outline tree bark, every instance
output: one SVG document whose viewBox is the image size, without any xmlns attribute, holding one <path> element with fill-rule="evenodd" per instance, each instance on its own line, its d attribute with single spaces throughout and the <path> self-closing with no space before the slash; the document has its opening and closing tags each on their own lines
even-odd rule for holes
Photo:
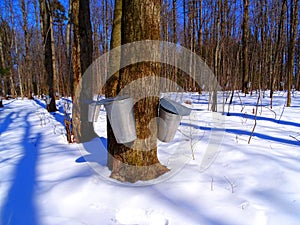
<svg viewBox="0 0 300 225">
<path fill-rule="evenodd" d="M 15 64 L 17 65 L 12 65 L 11 68 L 13 72 L 14 66 L 18 67 L 16 69 L 18 80 L 19 78 L 19 82 L 20 94 L 22 99 L 24 98 L 23 89 L 23 85 L 22 78 L 20 72 L 20 63 L 19 56 L 18 45 L 17 34 L 15 26 L 15 18 L 13 6 L 12 0 L 10 3 L 9 1 L 9 8 L 11 16 L 12 30 L 12 39 L 14 43 L 14 50 L 12 46 L 12 48 L 11 51 L 14 52 L 15 58 L 14 56 Z"/>
<path fill-rule="evenodd" d="M 298 10 L 299 0 L 292 0 L 291 2 L 290 11 L 291 9 L 290 26 L 291 24 L 290 31 L 290 38 L 288 50 L 288 73 L 287 71 L 288 79 L 287 86 L 288 90 L 287 101 L 287 107 L 290 107 L 291 105 L 291 91 L 293 76 L 295 57 L 295 51 L 296 41 L 298 26 Z"/>
<path fill-rule="evenodd" d="M 242 63 L 243 71 L 242 91 L 246 94 L 248 94 L 249 73 L 248 51 L 249 27 L 248 20 L 249 22 L 249 0 L 243 0 L 243 5 L 244 9 L 243 16 L 242 38 L 243 48 L 243 65 Z"/>
<path fill-rule="evenodd" d="M 24 72 L 23 76 L 26 77 L 26 82 L 24 82 L 28 85 L 24 86 L 28 88 L 26 88 L 27 96 L 28 98 L 32 98 L 33 88 L 33 83 L 32 85 L 33 79 L 31 71 L 30 73 L 31 64 L 30 66 L 31 62 L 29 52 L 29 39 L 28 20 L 28 16 L 27 7 L 25 3 L 25 0 L 21 0 L 21 7 L 23 22 L 24 41 L 25 43 L 25 58 L 23 72 Z"/>
<path fill-rule="evenodd" d="M 273 71 L 271 80 L 270 95 L 271 100 L 272 102 L 274 92 L 275 86 L 277 80 L 275 75 L 276 73 L 277 77 L 279 76 L 280 72 L 280 59 L 282 58 L 283 44 L 282 39 L 283 41 L 284 29 L 284 25 L 286 22 L 287 2 L 287 0 L 283 0 L 280 13 L 280 17 L 279 22 L 278 20 L 279 26 L 277 36 L 277 41 L 274 55 L 274 60 L 273 67 L 272 71 Z M 271 109 L 272 107 L 272 103 L 271 104 Z"/>
<path fill-rule="evenodd" d="M 68 77 L 69 85 L 70 83 L 67 93 L 70 94 L 72 96 L 74 96 L 73 89 L 73 79 L 72 60 L 72 56 L 71 58 L 72 50 L 72 25 L 73 21 L 72 16 L 73 18 L 72 11 L 73 13 L 72 5 L 73 7 L 72 0 L 69 0 L 68 20 L 68 21 L 66 29 L 66 56 L 68 69 L 67 71 L 69 72 Z"/>
<path fill-rule="evenodd" d="M 122 0 L 115 0 L 114 16 L 113 21 L 113 25 L 111 37 L 110 49 L 113 49 L 117 47 L 121 46 L 121 32 L 122 10 Z M 107 146 L 108 144 L 108 152 L 107 165 L 110 170 L 112 170 L 113 164 L 114 148 L 119 145 L 118 144 L 114 136 L 110 123 L 108 122 L 107 125 L 107 133 L 108 141 Z M 118 71 L 106 82 L 105 91 L 106 98 L 113 97 L 117 96 L 118 90 L 118 85 L 120 76 L 119 75 L 119 71 Z M 120 68 L 121 59 L 121 55 L 117 56 L 119 57 L 111 58 L 109 60 L 109 65 L 112 67 L 116 66 Z M 110 68 L 108 68 L 108 72 L 110 75 Z M 118 64 L 116 65 L 111 65 L 113 64 Z M 107 116 L 107 121 L 108 121 L 108 117 Z"/>
<path fill-rule="evenodd" d="M 134 106 L 134 111 L 136 126 L 136 130 L 138 139 L 132 143 L 130 147 L 123 145 L 108 146 L 113 149 L 113 161 L 111 177 L 120 181 L 135 182 L 139 180 L 150 180 L 159 176 L 168 171 L 166 167 L 161 165 L 157 157 L 157 133 L 156 129 L 149 130 L 148 126 L 153 118 L 157 117 L 158 107 L 158 97 L 159 83 L 149 83 L 147 77 L 152 76 L 158 77 L 160 73 L 160 66 L 158 63 L 144 62 L 131 65 L 120 70 L 120 90 L 133 81 L 143 77 L 142 82 L 130 89 L 128 94 L 133 98 L 136 103 Z M 123 0 L 122 5 L 122 45 L 136 41 L 147 40 L 160 40 L 160 20 L 161 6 L 159 0 Z M 141 93 L 146 93 L 146 98 L 139 100 Z M 122 57 L 128 57 L 128 53 L 122 51 Z M 151 54 L 151 48 L 150 50 L 144 54 Z M 108 139 L 111 140 L 112 136 L 108 136 Z"/>
<path fill-rule="evenodd" d="M 74 33 L 73 56 L 73 88 L 74 92 L 72 97 L 73 101 L 73 111 L 72 118 L 74 136 L 76 141 L 81 143 L 89 141 L 97 136 L 95 132 L 94 133 L 93 123 L 88 121 L 88 106 L 87 102 L 93 99 L 92 85 L 89 81 L 93 78 L 82 79 L 84 73 L 92 63 L 93 51 L 92 31 L 91 27 L 89 1 L 87 0 L 73 0 L 73 6 L 72 4 L 73 14 L 73 27 Z"/>
<path fill-rule="evenodd" d="M 53 112 L 57 111 L 55 101 L 54 74 L 54 70 L 53 65 L 55 65 L 55 62 L 53 62 L 53 57 L 52 40 L 53 36 L 51 34 L 53 27 L 51 24 L 50 6 L 47 1 L 48 0 L 39 0 L 40 5 L 41 23 L 43 41 L 44 55 L 44 61 L 45 71 L 47 75 L 48 94 L 51 99 L 50 104 L 47 104 L 47 109 L 49 112 Z"/>
<path fill-rule="evenodd" d="M 5 61 L 3 45 L 2 35 L 3 33 L 0 27 L 0 107 L 3 107 L 2 101 L 2 97 L 5 97 L 4 87 L 3 87 L 5 71 L 6 70 Z"/>
</svg>

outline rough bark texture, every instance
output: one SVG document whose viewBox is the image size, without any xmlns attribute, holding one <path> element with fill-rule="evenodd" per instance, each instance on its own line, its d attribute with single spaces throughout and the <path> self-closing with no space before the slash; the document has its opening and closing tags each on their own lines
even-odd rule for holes
<svg viewBox="0 0 300 225">
<path fill-rule="evenodd" d="M 0 83 L 1 81 L 0 86 L 0 107 L 3 107 L 2 98 L 3 97 L 4 97 L 6 93 L 5 92 L 3 82 L 4 84 L 4 70 L 6 69 L 4 53 L 3 47 L 2 34 L 2 30 L 0 27 Z"/>
<path fill-rule="evenodd" d="M 291 105 L 291 89 L 293 78 L 293 71 L 295 59 L 295 50 L 297 33 L 298 21 L 298 10 L 299 0 L 293 0 L 290 2 L 292 2 L 290 10 L 291 10 L 291 17 L 290 22 L 291 26 L 290 31 L 290 39 L 288 49 L 288 56 L 289 54 L 288 61 L 288 71 L 287 73 L 288 77 L 287 82 L 288 88 L 287 103 L 287 107 L 290 107 Z"/>
<path fill-rule="evenodd" d="M 93 127 L 93 123 L 88 121 L 88 101 L 92 100 L 93 96 L 92 88 L 92 84 L 87 81 L 91 81 L 91 78 L 86 79 L 82 79 L 84 73 L 92 63 L 93 48 L 91 23 L 90 20 L 90 15 L 89 0 L 74 0 L 72 5 L 73 15 L 74 36 L 73 53 L 73 103 L 74 103 L 72 120 L 73 124 L 73 130 L 76 142 L 86 142 L 92 139 L 97 136 L 94 131 Z"/>
<path fill-rule="evenodd" d="M 51 29 L 53 29 L 53 26 L 51 25 L 49 4 L 47 4 L 46 0 L 41 0 L 39 1 L 40 5 L 40 12 L 41 16 L 42 32 L 44 47 L 44 62 L 45 70 L 47 75 L 48 93 L 51 100 L 50 104 L 47 105 L 47 109 L 50 113 L 51 112 L 57 111 L 55 103 L 55 98 L 54 77 L 54 70 L 53 66 L 56 62 L 53 62 L 53 57 L 51 42 L 52 44 L 51 35 Z"/>
<path fill-rule="evenodd" d="M 111 38 L 111 42 L 110 49 L 117 48 L 115 47 L 121 46 L 121 31 L 122 9 L 122 0 L 115 0 L 114 17 L 113 22 L 113 26 Z M 110 170 L 112 170 L 113 162 L 114 149 L 118 144 L 114 136 L 110 123 L 107 123 L 107 136 L 110 137 L 107 144 L 108 146 L 108 152 L 107 165 Z M 106 98 L 112 97 L 116 96 L 118 92 L 117 87 L 118 89 L 119 77 L 119 72 L 118 70 L 106 83 L 105 88 L 105 92 Z M 109 61 L 109 65 L 112 67 L 116 66 L 120 67 L 121 59 L 121 55 L 118 56 L 120 57 L 110 58 Z M 108 74 L 110 74 L 110 66 L 108 69 Z M 108 117 L 107 120 L 108 122 Z"/>
<path fill-rule="evenodd" d="M 114 157 L 113 160 L 111 177 L 121 181 L 134 182 L 141 180 L 150 180 L 159 176 L 168 171 L 168 169 L 160 164 L 157 155 L 157 133 L 154 123 L 151 132 L 148 126 L 153 118 L 157 117 L 158 107 L 158 97 L 159 85 L 155 79 L 146 79 L 150 76 L 159 76 L 160 72 L 160 64 L 148 62 L 146 63 L 140 63 L 131 65 L 120 70 L 120 81 L 119 85 L 121 90 L 133 81 L 144 77 L 138 85 L 134 85 L 124 94 L 128 94 L 133 98 L 136 103 L 134 106 L 134 111 L 136 126 L 136 130 L 138 139 L 129 145 L 109 145 L 113 150 Z M 159 0 L 123 0 L 122 5 L 122 44 L 130 43 L 135 41 L 148 40 L 160 40 L 160 17 L 161 9 Z M 135 57 L 127 52 L 122 51 L 122 57 Z M 147 97 L 139 100 L 141 93 L 151 97 Z M 144 54 L 151 54 L 151 48 L 150 50 Z M 109 136 L 109 140 L 113 137 Z"/>
</svg>

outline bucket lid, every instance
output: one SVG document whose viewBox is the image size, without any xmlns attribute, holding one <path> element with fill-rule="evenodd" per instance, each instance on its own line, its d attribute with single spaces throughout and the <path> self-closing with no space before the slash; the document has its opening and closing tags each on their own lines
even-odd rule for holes
<svg viewBox="0 0 300 225">
<path fill-rule="evenodd" d="M 166 98 L 161 98 L 160 101 L 160 106 L 170 112 L 181 116 L 187 116 L 191 114 L 192 109 L 182 105 L 179 103 L 170 99 Z"/>
<path fill-rule="evenodd" d="M 112 103 L 116 101 L 120 102 L 122 101 L 131 98 L 128 96 L 115 96 L 117 97 L 113 97 L 102 99 L 99 101 L 97 101 L 97 104 L 101 104 L 101 105 L 103 104 L 104 105 Z"/>
</svg>

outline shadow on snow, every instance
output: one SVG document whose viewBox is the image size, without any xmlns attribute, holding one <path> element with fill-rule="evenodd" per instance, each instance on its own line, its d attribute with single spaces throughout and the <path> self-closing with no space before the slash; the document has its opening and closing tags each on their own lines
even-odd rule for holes
<svg viewBox="0 0 300 225">
<path fill-rule="evenodd" d="M 214 128 L 208 127 L 185 123 L 181 123 L 182 126 L 186 126 L 195 128 L 196 129 L 207 131 L 215 130 L 218 131 L 225 131 L 225 132 L 237 135 L 244 135 L 249 136 L 251 135 L 251 131 L 247 131 L 238 129 L 228 128 L 229 129 Z M 300 146 L 300 142 L 295 140 L 291 140 L 282 138 L 275 137 L 268 135 L 255 132 L 254 131 L 253 137 L 257 137 L 263 139 L 271 141 L 273 141 L 285 144 L 289 144 L 293 145 Z"/>
<path fill-rule="evenodd" d="M 21 225 L 25 224 L 38 225 L 34 195 L 34 189 L 36 185 L 36 168 L 38 156 L 38 147 L 41 141 L 41 132 L 31 137 L 30 125 L 28 121 L 29 114 L 25 117 L 26 122 L 25 133 L 22 143 L 24 150 L 24 154 L 16 166 L 14 177 L 10 189 L 6 198 L 0 216 L 0 224 L 7 225 Z"/>
<path fill-rule="evenodd" d="M 0 136 L 1 134 L 1 133 L 5 132 L 11 123 L 12 122 L 12 118 L 14 114 L 13 112 L 9 114 L 8 114 L 3 121 L 0 121 Z"/>
<path fill-rule="evenodd" d="M 58 108 L 58 112 L 60 113 L 53 112 L 49 113 L 53 116 L 54 116 L 55 120 L 62 124 L 64 126 L 65 126 L 64 121 L 64 112 L 63 107 L 60 106 L 56 108 Z M 46 103 L 44 103 L 40 100 L 38 99 L 34 99 L 35 103 L 45 109 L 46 109 Z"/>
<path fill-rule="evenodd" d="M 295 122 L 279 120 L 271 118 L 264 117 L 258 116 L 256 118 L 257 121 L 267 121 L 283 125 L 294 126 L 300 128 L 300 123 L 295 123 Z M 229 113 L 229 116 L 232 117 L 232 116 L 237 117 L 242 117 L 244 119 L 248 119 L 255 120 L 255 115 L 252 115 L 240 113 Z"/>
<path fill-rule="evenodd" d="M 99 137 L 101 138 L 96 138 L 90 141 L 91 142 L 82 143 L 83 152 L 81 153 L 84 155 L 77 159 L 76 160 L 77 163 L 90 162 L 95 162 L 105 167 L 107 166 L 107 143 L 107 139 L 103 137 Z"/>
</svg>

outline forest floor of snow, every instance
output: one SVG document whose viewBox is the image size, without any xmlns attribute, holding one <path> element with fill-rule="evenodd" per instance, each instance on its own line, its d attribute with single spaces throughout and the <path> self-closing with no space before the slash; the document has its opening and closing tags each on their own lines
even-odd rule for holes
<svg viewBox="0 0 300 225">
<path fill-rule="evenodd" d="M 99 137 L 88 143 L 80 144 L 68 144 L 63 123 L 63 108 L 66 100 L 62 99 L 56 102 L 60 111 L 51 114 L 46 111 L 43 100 L 3 100 L 4 108 L 0 109 L 0 224 L 5 225 L 137 225 L 266 225 L 299 224 L 300 216 L 300 92 L 293 92 L 292 107 L 286 108 L 286 92 L 275 92 L 272 109 L 268 95 L 262 96 L 257 109 L 257 93 L 245 96 L 237 91 L 228 112 L 228 103 L 224 108 L 226 113 L 213 113 L 208 110 L 208 94 L 184 93 L 179 97 L 180 103 L 190 101 L 189 107 L 193 108 L 191 115 L 183 118 L 173 141 L 169 143 L 158 142 L 158 160 L 172 170 L 155 180 L 131 184 L 119 182 L 109 178 L 110 172 L 106 166 L 106 111 L 101 107 L 99 118 L 94 127 Z M 248 144 L 256 119 L 257 124 L 251 140 Z M 225 98 L 228 93 L 222 93 L 218 98 Z"/>
</svg>

